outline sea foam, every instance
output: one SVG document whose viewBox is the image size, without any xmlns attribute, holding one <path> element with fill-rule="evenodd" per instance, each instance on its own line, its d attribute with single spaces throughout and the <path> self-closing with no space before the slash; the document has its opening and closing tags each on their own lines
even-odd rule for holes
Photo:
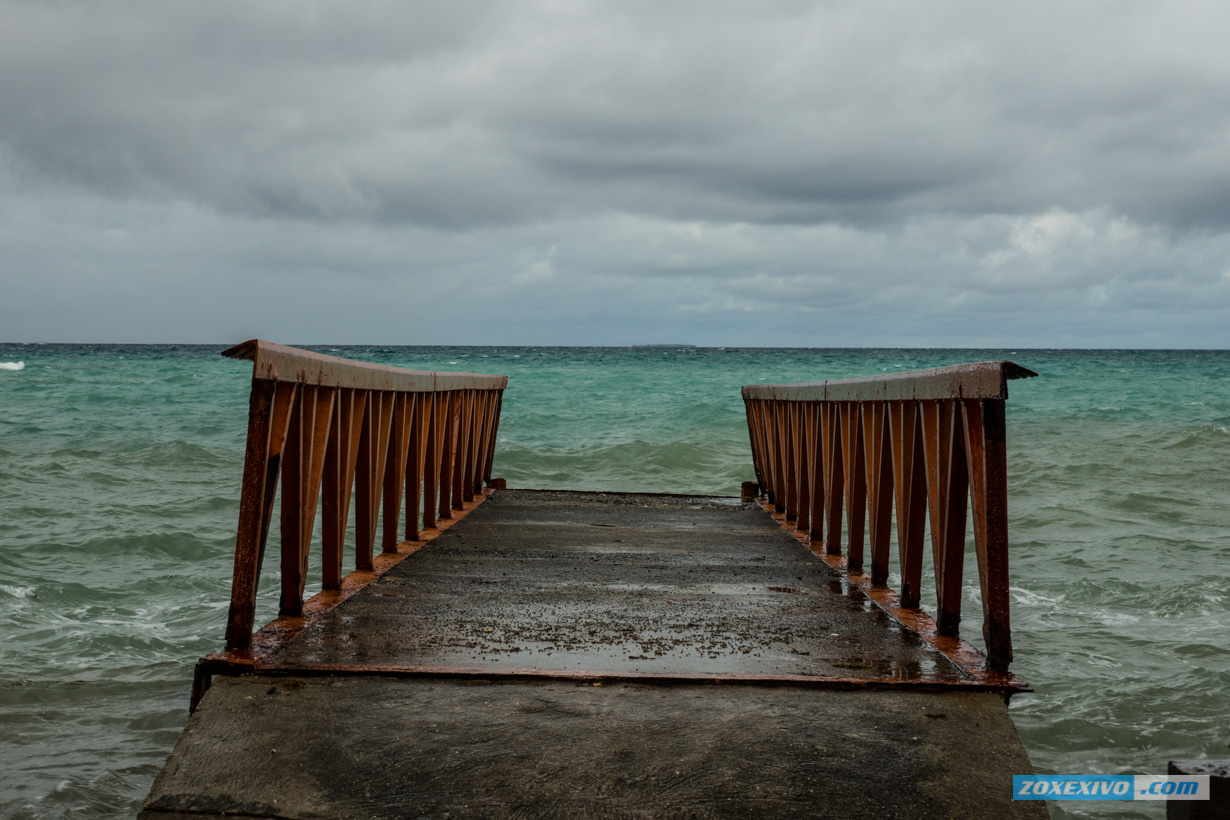
<svg viewBox="0 0 1230 820">
<path fill-rule="evenodd" d="M 0 370 L 20 371 L 24 369 L 25 365 L 24 361 L 19 361 L 17 362 L 0 362 Z"/>
</svg>

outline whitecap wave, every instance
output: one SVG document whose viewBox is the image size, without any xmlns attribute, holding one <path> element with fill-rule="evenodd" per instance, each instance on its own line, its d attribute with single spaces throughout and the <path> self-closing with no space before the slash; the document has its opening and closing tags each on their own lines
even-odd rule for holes
<svg viewBox="0 0 1230 820">
<path fill-rule="evenodd" d="M 17 362 L 0 362 L 0 370 L 20 371 L 24 369 L 25 365 L 24 361 L 19 361 Z"/>
<path fill-rule="evenodd" d="M 1065 596 L 1061 594 L 1053 597 L 1043 595 L 1021 587 L 1010 586 L 1009 590 L 1013 598 L 1013 603 L 1023 606 L 1032 607 L 1047 607 L 1053 609 L 1058 608 Z"/>
</svg>

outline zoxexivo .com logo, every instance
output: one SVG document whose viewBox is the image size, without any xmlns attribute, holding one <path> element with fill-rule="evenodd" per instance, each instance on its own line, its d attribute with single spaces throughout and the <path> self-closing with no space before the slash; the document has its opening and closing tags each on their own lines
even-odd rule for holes
<svg viewBox="0 0 1230 820">
<path fill-rule="evenodd" d="M 1209 777 L 1205 775 L 1013 775 L 1013 800 L 1208 800 L 1210 792 Z"/>
</svg>

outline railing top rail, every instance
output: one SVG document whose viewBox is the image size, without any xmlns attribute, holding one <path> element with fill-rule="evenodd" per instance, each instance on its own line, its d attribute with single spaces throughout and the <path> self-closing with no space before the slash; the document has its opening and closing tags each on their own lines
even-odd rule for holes
<svg viewBox="0 0 1230 820">
<path fill-rule="evenodd" d="M 367 390 L 381 390 L 416 393 L 458 390 L 503 390 L 507 385 L 507 376 L 413 370 L 355 361 L 313 352 L 261 340 L 251 340 L 223 351 L 221 355 L 236 359 L 254 361 L 253 378 L 258 379 Z"/>
<path fill-rule="evenodd" d="M 1008 361 L 989 361 L 890 374 L 885 376 L 857 378 L 805 383 L 743 386 L 742 394 L 745 399 L 793 401 L 887 401 L 965 398 L 970 399 L 1006 399 L 1008 395 L 1006 380 L 1035 377 L 1037 373 Z"/>
</svg>

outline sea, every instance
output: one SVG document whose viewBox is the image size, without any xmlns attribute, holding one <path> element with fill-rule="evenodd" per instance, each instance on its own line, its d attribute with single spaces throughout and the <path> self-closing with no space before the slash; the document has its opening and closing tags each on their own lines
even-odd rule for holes
<svg viewBox="0 0 1230 820">
<path fill-rule="evenodd" d="M 866 349 L 750 349 L 658 345 L 608 348 L 486 347 L 308 347 L 321 352 L 402 367 L 509 375 L 493 471 L 516 487 L 735 495 L 753 475 L 740 386 L 872 375 L 974 361 L 1009 359 L 1041 375 L 1011 383 L 1007 414 L 1014 672 L 1034 687 L 1011 701 L 1010 712 L 1039 774 L 1163 774 L 1170 759 L 1230 756 L 1230 351 Z M 184 727 L 194 661 L 222 645 L 236 527 L 251 365 L 218 356 L 224 346 L 5 345 L 0 345 L 0 818 L 132 818 Z M 1163 803 L 1065 802 L 1050 805 L 1056 818 L 1164 817 Z M 964 635 L 979 642 L 977 581 L 966 577 Z M 274 616 L 277 561 L 267 562 L 258 617 Z"/>
</svg>

